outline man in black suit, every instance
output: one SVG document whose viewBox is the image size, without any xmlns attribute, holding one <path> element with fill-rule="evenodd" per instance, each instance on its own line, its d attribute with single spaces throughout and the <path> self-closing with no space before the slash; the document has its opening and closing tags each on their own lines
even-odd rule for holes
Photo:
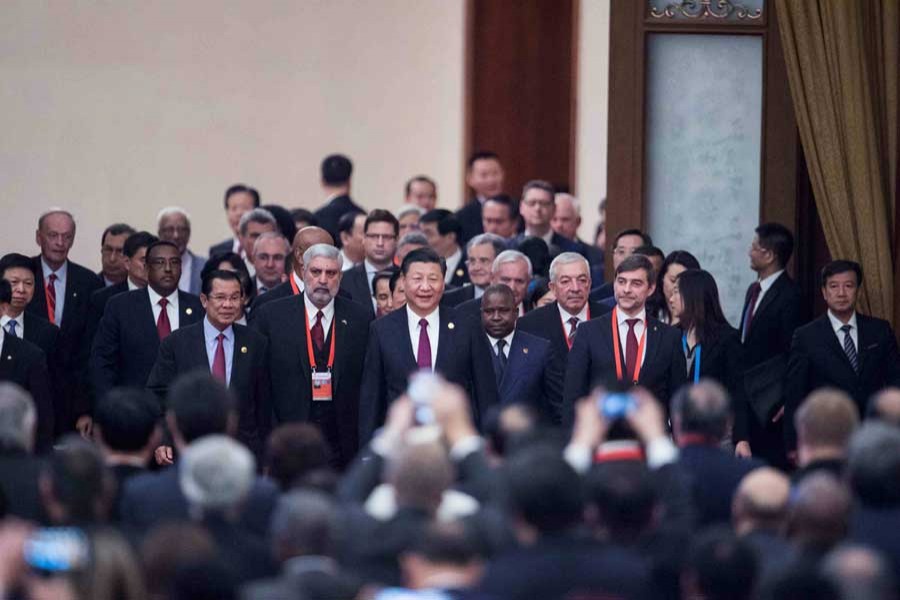
<svg viewBox="0 0 900 600">
<path fill-rule="evenodd" d="M 267 232 L 260 235 L 255 241 L 253 249 L 253 262 L 256 275 L 256 282 L 257 298 L 261 298 L 271 290 L 280 285 L 287 282 L 287 277 L 285 260 L 288 256 L 290 251 L 290 245 L 287 239 L 279 232 Z"/>
<path fill-rule="evenodd" d="M 58 327 L 26 310 L 34 295 L 36 279 L 32 260 L 24 255 L 12 253 L 0 258 L 0 277 L 11 285 L 11 299 L 0 316 L 0 325 L 9 334 L 23 339 L 39 347 L 45 354 L 53 381 L 57 381 L 59 377 L 57 346 L 59 331 Z"/>
<path fill-rule="evenodd" d="M 654 291 L 653 268 L 647 256 L 629 256 L 618 265 L 615 281 L 615 295 L 617 304 L 610 316 L 590 321 L 579 326 L 568 360 L 564 399 L 566 418 L 570 418 L 576 401 L 585 396 L 597 385 L 614 386 L 620 381 L 625 385 L 642 385 L 667 407 L 672 394 L 687 381 L 685 358 L 681 345 L 681 334 L 673 327 L 666 325 L 647 315 L 645 304 Z"/>
<path fill-rule="evenodd" d="M 268 364 L 275 424 L 294 421 L 309 421 L 320 427 L 333 452 L 336 465 L 342 467 L 351 461 L 359 446 L 358 435 L 359 403 L 362 373 L 369 325 L 374 316 L 367 308 L 337 296 L 341 278 L 341 261 L 339 251 L 329 244 L 315 244 L 304 253 L 304 294 L 269 303 L 260 309 L 253 326 L 269 340 Z"/>
<path fill-rule="evenodd" d="M 377 272 L 383 270 L 396 270 L 393 260 L 397 245 L 399 230 L 399 224 L 396 218 L 388 210 L 376 209 L 369 213 L 366 219 L 364 229 L 364 236 L 365 258 L 362 264 L 357 265 L 344 273 L 340 283 L 341 290 L 349 294 L 351 300 L 366 307 L 374 317 L 376 308 L 373 295 L 371 282 Z"/>
<path fill-rule="evenodd" d="M 178 328 L 199 322 L 203 317 L 203 308 L 198 297 L 178 290 L 178 282 L 180 277 L 181 257 L 177 247 L 171 242 L 157 241 L 147 249 L 148 287 L 118 295 L 109 301 L 93 342 L 90 364 L 94 391 L 98 398 L 114 387 L 122 385 L 144 387 L 158 354 L 160 342 Z"/>
<path fill-rule="evenodd" d="M 826 265 L 821 271 L 821 290 L 828 309 L 827 314 L 796 330 L 792 341 L 785 384 L 785 444 L 789 451 L 795 450 L 796 436 L 793 425 L 793 415 L 810 391 L 823 387 L 832 387 L 845 391 L 854 401 L 860 415 L 866 415 L 869 398 L 883 388 L 900 386 L 900 358 L 894 333 L 888 321 L 861 314 L 856 309 L 858 294 L 863 278 L 861 266 L 854 261 L 836 260 Z"/>
<path fill-rule="evenodd" d="M 642 247 L 649 247 L 653 246 L 652 238 L 647 234 L 638 229 L 625 229 L 617 234 L 614 241 L 613 252 L 613 270 L 615 272 L 621 262 L 627 257 L 632 255 L 637 248 Z M 595 286 L 592 290 L 590 296 L 591 301 L 599 302 L 607 298 L 614 297 L 614 282 L 610 281 Z"/>
<path fill-rule="evenodd" d="M 557 193 L 554 197 L 555 209 L 551 223 L 553 230 L 563 237 L 573 241 L 577 247 L 576 251 L 587 258 L 591 267 L 592 278 L 598 282 L 603 280 L 604 251 L 593 244 L 581 240 L 578 236 L 578 229 L 581 225 L 580 204 L 577 198 L 567 193 Z"/>
<path fill-rule="evenodd" d="M 543 240 L 547 246 L 551 259 L 555 257 L 562 252 L 576 252 L 578 248 L 574 241 L 559 234 L 551 226 L 555 210 L 555 205 L 554 201 L 555 189 L 549 182 L 542 180 L 532 180 L 525 184 L 519 206 L 520 213 L 525 224 L 525 231 L 518 235 L 513 241 L 514 247 L 529 237 L 535 237 Z"/>
<path fill-rule="evenodd" d="M 474 197 L 455 213 L 462 228 L 460 243 L 465 243 L 475 236 L 484 232 L 482 220 L 482 206 L 487 199 L 502 194 L 503 188 L 504 172 L 497 154 L 489 151 L 480 151 L 471 155 L 467 162 L 466 184 L 474 191 Z"/>
<path fill-rule="evenodd" d="M 401 266 L 405 286 L 406 306 L 374 322 L 371 327 L 366 354 L 360 406 L 360 442 L 367 442 L 375 431 L 384 421 L 389 404 L 406 391 L 410 375 L 419 370 L 433 371 L 466 389 L 472 402 L 472 412 L 477 425 L 489 408 L 497 403 L 496 382 L 491 367 L 490 350 L 477 321 L 463 316 L 453 309 L 439 306 L 444 287 L 445 265 L 439 256 L 428 247 L 408 253 Z"/>
<path fill-rule="evenodd" d="M 528 287 L 533 275 L 531 260 L 523 253 L 516 250 L 505 250 L 498 255 L 491 267 L 491 285 L 501 284 L 505 285 L 511 289 L 516 301 L 517 317 L 521 317 L 531 310 L 532 306 L 527 300 L 526 295 Z M 456 307 L 460 313 L 479 319 L 480 315 L 482 297 L 464 302 Z"/>
<path fill-rule="evenodd" d="M 423 214 L 419 221 L 419 227 L 426 237 L 430 246 L 445 260 L 447 269 L 444 283 L 452 289 L 459 288 L 469 282 L 469 278 L 466 268 L 466 254 L 460 246 L 461 226 L 452 212 L 445 209 L 435 209 Z"/>
<path fill-rule="evenodd" d="M 32 259 L 35 275 L 35 293 L 26 310 L 33 315 L 47 320 L 61 329 L 56 347 L 61 376 L 54 386 L 60 392 L 55 405 L 55 427 L 57 435 L 71 430 L 74 424 L 83 434 L 90 430 L 90 421 L 86 414 L 89 410 L 89 398 L 86 374 L 88 354 L 86 328 L 91 294 L 104 286 L 102 280 L 90 270 L 69 260 L 68 255 L 75 238 L 76 227 L 72 214 L 60 209 L 53 209 L 40 216 L 36 237 L 42 253 Z"/>
<path fill-rule="evenodd" d="M 749 253 L 751 268 L 758 274 L 758 280 L 748 288 L 742 313 L 740 330 L 746 370 L 745 385 L 755 390 L 754 380 L 760 379 L 759 372 L 764 373 L 766 378 L 773 379 L 777 388 L 785 372 L 794 331 L 801 323 L 800 290 L 784 270 L 793 252 L 793 236 L 788 229 L 778 223 L 767 223 L 758 226 Z M 739 411 L 736 415 L 734 438 L 739 456 L 758 456 L 774 467 L 786 468 L 788 463 L 784 448 L 783 420 L 784 406 L 779 404 L 762 422 L 746 407 L 738 406 Z M 748 390 L 751 399 L 759 394 Z"/>
<path fill-rule="evenodd" d="M 505 193 L 488 198 L 482 205 L 482 222 L 484 232 L 495 234 L 505 239 L 508 248 L 518 231 L 519 223 L 519 211 L 516 201 Z"/>
<path fill-rule="evenodd" d="M 260 206 L 260 195 L 256 189 L 242 184 L 237 184 L 229 187 L 226 191 L 224 197 L 224 206 L 229 225 L 233 233 L 233 238 L 225 240 L 210 247 L 209 252 L 209 258 L 228 252 L 234 252 L 246 260 L 245 250 L 242 246 L 239 225 L 242 215 Z"/>
<path fill-rule="evenodd" d="M 115 285 L 124 281 L 127 273 L 125 268 L 123 251 L 125 240 L 136 231 L 129 225 L 122 223 L 117 223 L 106 228 L 101 237 L 101 271 L 97 273 L 107 287 Z"/>
<path fill-rule="evenodd" d="M 506 249 L 506 240 L 494 234 L 484 233 L 474 237 L 467 242 L 465 252 L 466 258 L 467 276 L 471 282 L 456 289 L 446 290 L 440 303 L 452 308 L 470 300 L 480 298 L 487 286 L 491 285 L 492 267 L 493 263 L 497 256 Z"/>
<path fill-rule="evenodd" d="M 236 323 L 243 301 L 240 277 L 232 271 L 213 270 L 204 277 L 200 299 L 206 314 L 201 322 L 179 328 L 160 343 L 158 356 L 147 381 L 147 387 L 164 399 L 170 385 L 181 374 L 195 370 L 208 372 L 232 389 L 238 401 L 238 417 L 237 438 L 260 458 L 270 427 L 270 407 L 268 401 L 268 378 L 266 361 L 268 340 L 257 332 Z M 171 447 L 164 451 L 166 460 L 171 461 Z"/>
<path fill-rule="evenodd" d="M 482 297 L 481 312 L 481 323 L 490 344 L 492 361 L 501 405 L 519 403 L 527 405 L 543 416 L 548 423 L 561 423 L 563 373 L 561 361 L 556 359 L 551 343 L 547 340 L 516 328 L 517 313 L 515 299 L 511 290 L 503 284 L 489 286 Z"/>
<path fill-rule="evenodd" d="M 318 221 L 319 226 L 326 230 L 334 240 L 339 240 L 338 222 L 345 213 L 352 212 L 366 212 L 360 207 L 354 203 L 350 196 L 353 165 L 348 157 L 338 154 L 326 156 L 321 163 L 321 183 L 323 190 L 327 195 L 326 203 L 315 211 L 314 215 Z"/>
</svg>

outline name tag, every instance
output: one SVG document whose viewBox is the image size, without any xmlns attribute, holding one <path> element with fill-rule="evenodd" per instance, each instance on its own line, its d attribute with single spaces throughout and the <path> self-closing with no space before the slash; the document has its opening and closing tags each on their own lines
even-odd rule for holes
<svg viewBox="0 0 900 600">
<path fill-rule="evenodd" d="M 330 371 L 324 372 L 312 372 L 312 391 L 313 401 L 332 401 L 332 375 Z"/>
</svg>

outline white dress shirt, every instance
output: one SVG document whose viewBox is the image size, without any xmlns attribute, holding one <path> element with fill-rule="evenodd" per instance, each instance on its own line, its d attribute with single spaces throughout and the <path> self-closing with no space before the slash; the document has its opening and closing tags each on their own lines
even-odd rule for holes
<svg viewBox="0 0 900 600">
<path fill-rule="evenodd" d="M 537 237 L 543 240 L 549 248 L 552 243 L 553 231 L 552 227 L 548 229 L 547 233 L 543 235 L 539 235 L 528 231 L 527 227 L 524 233 L 525 237 Z"/>
<path fill-rule="evenodd" d="M 377 314 L 378 309 L 376 300 L 372 291 L 372 282 L 376 273 L 380 271 L 376 266 L 371 263 L 366 258 L 364 261 L 366 276 L 367 276 L 368 290 L 373 308 Z"/>
<path fill-rule="evenodd" d="M 485 288 L 475 285 L 474 288 L 474 298 L 476 299 L 482 297 L 484 293 Z"/>
<path fill-rule="evenodd" d="M 845 333 L 841 329 L 845 324 L 833 314 L 830 308 L 827 313 L 830 322 L 841 347 L 843 349 Z M 849 320 L 846 324 L 851 326 L 849 333 L 853 342 L 855 350 L 859 351 L 857 317 L 855 310 L 854 312 Z"/>
<path fill-rule="evenodd" d="M 169 301 L 166 308 L 171 330 L 173 332 L 179 328 L 179 317 L 178 290 L 177 289 L 165 298 Z M 157 293 L 149 284 L 147 288 L 149 294 L 151 306 L 153 313 L 154 324 L 158 323 L 159 318 L 162 308 L 159 303 L 162 296 Z"/>
<path fill-rule="evenodd" d="M 782 269 L 758 281 L 761 289 L 753 309 L 754 318 L 756 316 L 756 312 L 765 295 L 775 282 L 785 271 Z"/>
<path fill-rule="evenodd" d="M 340 253 L 342 260 L 342 271 L 346 271 L 352 268 L 356 265 L 345 253 L 341 248 Z"/>
<path fill-rule="evenodd" d="M 42 256 L 41 260 L 44 290 L 36 290 L 36 293 L 46 293 L 46 286 L 49 281 L 49 275 L 54 272 L 57 278 L 54 283 L 55 297 L 55 306 L 54 317 L 55 323 L 58 327 L 62 326 L 63 313 L 64 309 L 66 285 L 68 261 L 65 261 L 61 267 L 55 271 L 48 265 Z"/>
<path fill-rule="evenodd" d="M 498 351 L 497 343 L 502 339 L 506 342 L 503 349 L 504 355 L 508 360 L 510 350 L 513 340 L 515 333 L 515 328 L 512 332 L 503 338 L 497 338 L 487 335 L 488 339 L 490 343 L 492 353 L 496 356 Z"/>
<path fill-rule="evenodd" d="M 616 310 L 619 332 L 619 338 L 622 352 L 624 356 L 627 356 L 627 342 L 629 328 L 626 321 L 635 318 L 640 321 L 634 325 L 634 331 L 638 344 L 639 344 L 646 327 L 646 309 L 642 308 L 638 314 L 632 317 L 628 315 L 620 309 Z M 648 343 L 645 339 L 643 353 L 639 358 L 641 366 L 646 356 Z"/>
<path fill-rule="evenodd" d="M 15 335 L 19 338 L 24 338 L 24 311 L 14 319 L 5 314 L 1 319 L 0 317 L 0 326 L 4 331 L 8 331 L 9 327 L 9 322 L 14 320 L 16 323 Z"/>
<path fill-rule="evenodd" d="M 462 250 L 458 246 L 455 252 L 445 259 L 446 266 L 445 283 L 448 285 L 453 278 L 462 258 Z"/>
<path fill-rule="evenodd" d="M 430 343 L 432 370 L 434 370 L 437 357 L 438 341 L 440 330 L 439 308 L 435 308 L 434 311 L 425 317 L 428 324 L 427 330 L 428 338 Z M 423 317 L 418 316 L 408 305 L 405 307 L 408 317 L 408 325 L 410 340 L 414 357 L 418 363 L 418 348 L 420 333 L 420 321 Z"/>
<path fill-rule="evenodd" d="M 334 303 L 334 298 L 324 307 L 320 309 L 317 306 L 311 302 L 308 296 L 304 294 L 304 299 L 306 310 L 309 330 L 313 327 L 317 319 L 317 314 L 319 310 L 323 312 L 322 324 L 324 335 L 323 339 L 327 338 L 335 312 Z"/>
<path fill-rule="evenodd" d="M 557 302 L 557 306 L 560 314 L 561 319 L 567 338 L 569 335 L 571 326 L 569 322 L 570 318 L 574 317 L 578 319 L 576 326 L 576 331 L 578 326 L 588 320 L 588 305 L 587 301 L 581 311 L 577 314 L 572 314 L 567 311 Z M 626 326 L 626 333 L 627 331 L 627 324 Z"/>
<path fill-rule="evenodd" d="M 224 334 L 223 342 L 223 346 L 225 361 L 226 386 L 230 384 L 232 371 L 235 337 L 233 327 L 229 325 L 225 330 L 220 331 L 211 324 L 207 316 L 203 318 L 203 328 L 208 362 L 211 372 L 218 346 L 218 334 Z"/>
<path fill-rule="evenodd" d="M 291 270 L 291 276 L 294 282 L 302 294 L 305 290 L 304 281 L 297 275 L 295 271 Z"/>
<path fill-rule="evenodd" d="M 126 279 L 128 291 L 133 291 L 139 289 L 143 289 L 143 288 L 139 286 L 132 281 L 130 277 L 127 277 Z"/>
</svg>

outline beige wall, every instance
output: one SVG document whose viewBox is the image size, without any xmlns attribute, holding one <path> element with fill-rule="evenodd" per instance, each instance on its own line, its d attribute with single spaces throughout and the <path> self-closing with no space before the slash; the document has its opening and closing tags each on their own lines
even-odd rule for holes
<svg viewBox="0 0 900 600">
<path fill-rule="evenodd" d="M 99 238 L 104 226 L 117 220 L 153 230 L 158 209 L 171 204 L 182 205 L 194 215 L 192 247 L 201 252 L 228 235 L 220 197 L 226 186 L 239 180 L 257 186 L 266 202 L 313 208 L 323 201 L 318 186 L 318 163 L 325 154 L 340 150 L 355 160 L 354 197 L 366 207 L 396 207 L 402 202 L 402 185 L 409 176 L 424 171 L 438 180 L 442 204 L 453 207 L 462 195 L 464 0 L 337 0 L 327 1 L 119 0 L 112 2 L 81 0 L 5 0 L 0 21 L 0 203 L 3 209 L 3 251 L 36 252 L 33 231 L 38 214 L 54 204 L 75 212 L 79 231 L 71 258 L 94 268 L 99 266 Z"/>
</svg>

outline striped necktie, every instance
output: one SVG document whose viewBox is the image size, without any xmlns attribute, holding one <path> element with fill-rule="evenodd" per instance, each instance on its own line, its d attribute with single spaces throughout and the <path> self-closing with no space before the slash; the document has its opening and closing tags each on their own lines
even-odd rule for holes
<svg viewBox="0 0 900 600">
<path fill-rule="evenodd" d="M 848 324 L 841 326 L 841 331 L 844 331 L 843 347 L 844 351 L 854 370 L 859 375 L 859 359 L 858 354 L 850 333 L 852 326 Z"/>
</svg>

